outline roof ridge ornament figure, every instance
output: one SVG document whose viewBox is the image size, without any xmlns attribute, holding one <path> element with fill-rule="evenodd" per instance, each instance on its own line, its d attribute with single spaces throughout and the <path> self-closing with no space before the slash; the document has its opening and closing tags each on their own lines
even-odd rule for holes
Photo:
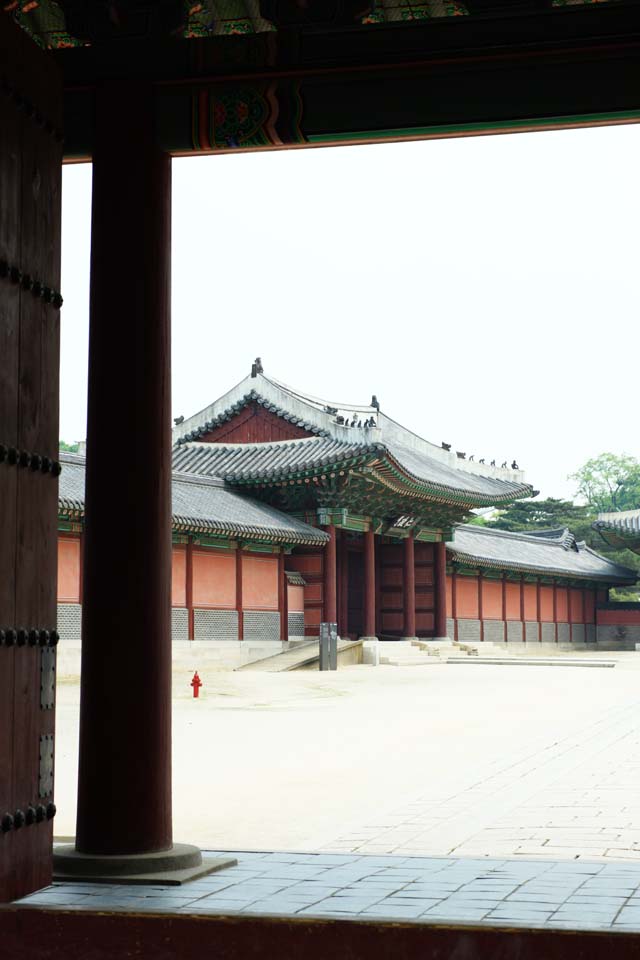
<svg viewBox="0 0 640 960">
<path fill-rule="evenodd" d="M 259 374 L 263 374 L 264 370 L 263 371 L 263 367 L 260 356 L 256 358 L 252 365 L 251 373 L 251 377 L 254 378 Z"/>
</svg>

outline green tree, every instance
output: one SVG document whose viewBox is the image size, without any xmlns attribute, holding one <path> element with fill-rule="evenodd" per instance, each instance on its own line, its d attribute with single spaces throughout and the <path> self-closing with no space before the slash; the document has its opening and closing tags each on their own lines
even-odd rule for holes
<svg viewBox="0 0 640 960">
<path fill-rule="evenodd" d="M 511 531 L 521 531 L 560 528 L 568 527 L 579 539 L 583 539 L 591 528 L 591 524 L 595 518 L 593 510 L 587 505 L 578 505 L 570 501 L 552 498 L 541 500 L 524 500 L 516 501 L 495 517 L 484 522 L 487 527 Z"/>
<path fill-rule="evenodd" d="M 79 449 L 79 444 L 76 442 L 71 444 L 61 440 L 59 442 L 59 450 L 62 451 L 72 453 L 77 453 Z"/>
<path fill-rule="evenodd" d="M 597 457 L 589 460 L 578 470 L 568 477 L 575 482 L 577 496 L 584 499 L 594 512 L 613 512 L 640 508 L 640 462 L 632 456 L 604 453 Z"/>
<path fill-rule="evenodd" d="M 592 526 L 598 511 L 589 504 L 576 504 L 571 501 L 550 498 L 543 500 L 522 500 L 514 503 L 490 520 L 479 519 L 481 524 L 490 528 L 516 532 L 531 532 L 537 530 L 559 528 L 568 528 L 574 535 L 578 542 L 584 541 L 589 547 L 611 561 L 638 571 L 640 578 L 640 556 L 626 549 L 617 549 L 609 545 Z M 638 596 L 638 587 L 620 587 L 611 591 L 611 600 L 636 600 Z"/>
</svg>

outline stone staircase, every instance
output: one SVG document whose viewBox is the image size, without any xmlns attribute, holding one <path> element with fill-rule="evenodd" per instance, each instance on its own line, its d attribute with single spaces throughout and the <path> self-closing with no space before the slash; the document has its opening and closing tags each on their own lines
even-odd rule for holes
<svg viewBox="0 0 640 960">
<path fill-rule="evenodd" d="M 448 657 L 454 650 L 454 644 L 448 641 L 431 641 L 427 642 L 403 640 L 397 641 L 379 641 L 380 664 L 392 666 L 431 666 L 447 662 Z"/>
<path fill-rule="evenodd" d="M 413 640 L 412 644 L 432 655 L 441 655 L 443 662 L 454 664 L 466 663 L 499 665 L 566 666 L 601 668 L 610 668 L 616 666 L 616 661 L 603 658 L 589 658 L 567 655 L 576 652 L 572 647 L 548 651 L 537 650 L 535 644 L 495 644 L 491 642 L 473 643 L 450 642 L 442 645 L 442 650 L 431 652 L 432 641 Z"/>
</svg>

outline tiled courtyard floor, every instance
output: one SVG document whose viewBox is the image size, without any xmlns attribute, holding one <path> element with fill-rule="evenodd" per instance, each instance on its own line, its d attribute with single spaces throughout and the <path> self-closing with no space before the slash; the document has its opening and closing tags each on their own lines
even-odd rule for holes
<svg viewBox="0 0 640 960">
<path fill-rule="evenodd" d="M 59 883 L 20 902 L 26 905 L 105 910 L 156 911 L 176 913 L 294 915 L 322 917 L 399 919 L 427 923 L 484 923 L 598 930 L 640 930 L 640 865 L 579 861 L 559 861 L 320 854 L 238 853 L 238 865 L 181 887 L 123 886 Z"/>
</svg>

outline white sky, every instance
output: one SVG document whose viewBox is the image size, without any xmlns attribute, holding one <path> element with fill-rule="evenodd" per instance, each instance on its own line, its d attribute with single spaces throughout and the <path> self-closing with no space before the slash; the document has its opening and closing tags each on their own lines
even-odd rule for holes
<svg viewBox="0 0 640 960">
<path fill-rule="evenodd" d="M 328 148 L 183 159 L 173 162 L 173 412 L 187 416 L 204 407 L 248 373 L 254 356 L 261 355 L 266 374 L 331 401 L 366 403 L 375 392 L 384 412 L 437 444 L 444 440 L 478 458 L 517 461 L 543 496 L 572 496 L 567 474 L 603 451 L 638 455 L 637 400 L 640 289 L 638 283 L 640 200 L 638 185 L 640 126 L 619 127 L 368 146 Z M 70 441 L 85 438 L 91 170 L 86 165 L 65 167 L 63 179 L 61 438 Z"/>
</svg>

